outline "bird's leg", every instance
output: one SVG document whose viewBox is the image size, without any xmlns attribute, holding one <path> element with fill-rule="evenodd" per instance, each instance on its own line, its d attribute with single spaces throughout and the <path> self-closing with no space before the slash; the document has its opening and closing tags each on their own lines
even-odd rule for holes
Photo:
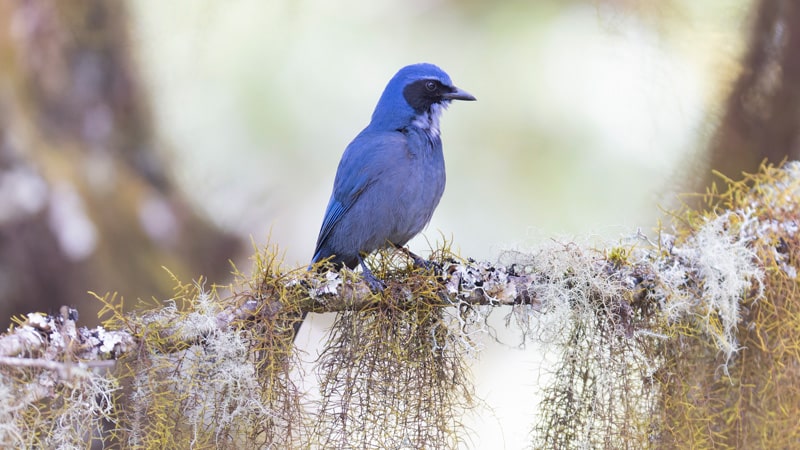
<svg viewBox="0 0 800 450">
<path fill-rule="evenodd" d="M 415 254 L 405 247 L 392 243 L 394 247 L 404 253 L 413 260 L 415 267 L 422 268 L 426 270 L 432 270 L 439 275 L 441 272 L 441 267 L 433 261 L 427 260 Z"/>
<path fill-rule="evenodd" d="M 358 260 L 360 265 L 362 269 L 362 275 L 364 279 L 367 283 L 373 293 L 378 293 L 383 291 L 386 287 L 384 282 L 376 277 L 369 269 L 364 262 L 363 258 L 358 254 Z"/>
</svg>

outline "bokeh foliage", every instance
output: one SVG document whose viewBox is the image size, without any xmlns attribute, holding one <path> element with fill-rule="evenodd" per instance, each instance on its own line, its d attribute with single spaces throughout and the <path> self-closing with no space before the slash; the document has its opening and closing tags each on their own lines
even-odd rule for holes
<svg viewBox="0 0 800 450">
<path fill-rule="evenodd" d="M 129 33 L 128 2 L 79 0 L 68 4 L 36 0 L 28 2 L 0 2 L 0 130 L 0 318 L 35 310 L 53 311 L 63 304 L 77 306 L 84 314 L 84 322 L 94 322 L 98 304 L 86 295 L 87 290 L 124 292 L 131 297 L 169 296 L 171 281 L 160 268 L 164 264 L 185 278 L 200 273 L 220 280 L 228 274 L 227 260 L 241 248 L 240 238 L 218 228 L 191 208 L 188 196 L 175 187 L 171 168 L 152 116 L 146 87 L 140 76 Z"/>
</svg>

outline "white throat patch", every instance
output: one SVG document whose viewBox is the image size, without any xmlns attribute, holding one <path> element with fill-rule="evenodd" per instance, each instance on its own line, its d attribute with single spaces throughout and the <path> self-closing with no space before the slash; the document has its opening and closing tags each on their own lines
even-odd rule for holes
<svg viewBox="0 0 800 450">
<path fill-rule="evenodd" d="M 440 133 L 439 120 L 442 113 L 447 106 L 445 103 L 435 103 L 431 105 L 429 112 L 416 116 L 412 124 L 413 125 L 419 128 L 428 131 L 432 136 L 439 137 Z"/>
</svg>

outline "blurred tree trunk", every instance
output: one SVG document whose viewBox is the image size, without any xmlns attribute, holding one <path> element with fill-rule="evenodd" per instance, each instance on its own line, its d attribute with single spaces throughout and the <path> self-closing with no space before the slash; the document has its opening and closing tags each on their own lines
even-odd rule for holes
<svg viewBox="0 0 800 450">
<path fill-rule="evenodd" d="M 785 158 L 795 159 L 800 157 L 800 2 L 793 0 L 762 0 L 754 2 L 752 27 L 740 74 L 732 88 L 725 107 L 725 112 L 712 140 L 709 150 L 710 168 L 737 179 L 742 171 L 755 173 L 763 159 L 776 164 Z M 704 182 L 706 186 L 710 185 L 714 177 L 709 173 Z"/>
<path fill-rule="evenodd" d="M 181 277 L 223 279 L 229 268 L 227 261 L 240 246 L 238 240 L 219 231 L 193 212 L 185 199 L 170 183 L 171 172 L 163 157 L 149 112 L 146 92 L 141 87 L 129 41 L 126 2 L 91 0 L 64 2 L 31 0 L 0 2 L 0 22 L 5 33 L 0 34 L 0 317 L 33 310 L 55 310 L 61 304 L 79 305 L 85 312 L 97 311 L 98 305 L 89 303 L 88 291 L 117 291 L 127 298 L 168 298 L 174 283 L 160 267 L 164 265 Z"/>
</svg>

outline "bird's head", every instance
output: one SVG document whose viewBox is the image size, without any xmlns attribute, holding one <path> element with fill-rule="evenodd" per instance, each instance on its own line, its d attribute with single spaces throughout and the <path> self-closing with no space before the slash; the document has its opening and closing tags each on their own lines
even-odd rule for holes
<svg viewBox="0 0 800 450">
<path fill-rule="evenodd" d="M 477 99 L 467 92 L 454 86 L 449 76 L 437 66 L 427 63 L 421 63 L 403 67 L 388 83 L 375 109 L 370 126 L 385 130 L 399 129 L 413 124 L 422 128 L 427 128 L 438 135 L 438 118 L 441 110 L 453 100 L 473 101 Z"/>
</svg>

